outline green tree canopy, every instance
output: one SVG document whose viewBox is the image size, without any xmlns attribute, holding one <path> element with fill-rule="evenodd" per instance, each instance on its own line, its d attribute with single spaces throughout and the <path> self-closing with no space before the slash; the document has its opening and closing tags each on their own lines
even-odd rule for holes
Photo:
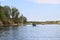
<svg viewBox="0 0 60 40">
<path fill-rule="evenodd" d="M 18 18 L 19 14 L 20 14 L 18 10 L 19 9 L 13 8 L 12 9 L 12 13 L 11 14 L 12 18 Z"/>
<path fill-rule="evenodd" d="M 19 16 L 20 14 L 20 13 L 17 8 L 13 7 L 14 8 L 10 8 L 9 6 L 0 6 L 0 21 L 1 21 L 5 24 L 17 23 L 22 22 L 23 19 L 24 24 L 27 20 L 28 19 L 24 16 L 23 15 Z M 12 17 L 13 18 L 10 17 L 11 15 Z"/>
</svg>

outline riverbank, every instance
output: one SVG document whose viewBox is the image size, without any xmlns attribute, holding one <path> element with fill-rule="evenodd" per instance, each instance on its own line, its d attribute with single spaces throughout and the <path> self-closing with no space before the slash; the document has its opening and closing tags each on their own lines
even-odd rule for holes
<svg viewBox="0 0 60 40">
<path fill-rule="evenodd" d="M 28 25 L 25 23 L 26 24 L 18 23 L 12 23 L 8 24 L 7 22 L 7 24 L 3 24 L 2 20 L 1 22 L 0 20 L 0 26 L 16 26 L 21 25 L 19 26 L 24 25 Z"/>
<path fill-rule="evenodd" d="M 9 25 L 13 25 L 11 26 L 17 25 L 21 25 L 19 26 L 24 25 L 31 25 L 35 23 L 36 24 L 44 25 L 49 24 L 59 24 L 60 26 L 60 21 L 49 21 L 39 22 L 33 21 L 29 21 L 23 24 L 21 23 L 15 23 L 7 24 L 3 24 L 0 20 L 0 26 Z"/>
</svg>

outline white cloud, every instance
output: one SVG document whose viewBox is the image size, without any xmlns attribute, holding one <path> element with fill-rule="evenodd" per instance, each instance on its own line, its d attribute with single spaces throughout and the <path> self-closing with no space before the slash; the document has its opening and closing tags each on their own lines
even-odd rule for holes
<svg viewBox="0 0 60 40">
<path fill-rule="evenodd" d="M 28 0 L 30 1 L 41 4 L 60 4 L 60 0 Z"/>
</svg>

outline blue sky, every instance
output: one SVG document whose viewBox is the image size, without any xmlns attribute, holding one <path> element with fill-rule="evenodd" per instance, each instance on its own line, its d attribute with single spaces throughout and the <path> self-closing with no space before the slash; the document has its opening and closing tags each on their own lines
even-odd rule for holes
<svg viewBox="0 0 60 40">
<path fill-rule="evenodd" d="M 60 20 L 60 0 L 0 0 L 1 4 L 0 2 L 0 5 L 5 6 L 3 5 L 7 5 L 11 7 L 15 7 L 19 10 L 20 14 L 22 14 L 27 17 L 28 21 L 44 21 L 48 20 L 46 21 L 55 20 Z"/>
</svg>

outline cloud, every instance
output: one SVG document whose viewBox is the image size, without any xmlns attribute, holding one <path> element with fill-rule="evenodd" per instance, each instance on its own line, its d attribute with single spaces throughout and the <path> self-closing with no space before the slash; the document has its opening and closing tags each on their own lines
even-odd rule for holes
<svg viewBox="0 0 60 40">
<path fill-rule="evenodd" d="M 30 1 L 41 4 L 60 4 L 60 0 L 28 0 Z"/>
</svg>

